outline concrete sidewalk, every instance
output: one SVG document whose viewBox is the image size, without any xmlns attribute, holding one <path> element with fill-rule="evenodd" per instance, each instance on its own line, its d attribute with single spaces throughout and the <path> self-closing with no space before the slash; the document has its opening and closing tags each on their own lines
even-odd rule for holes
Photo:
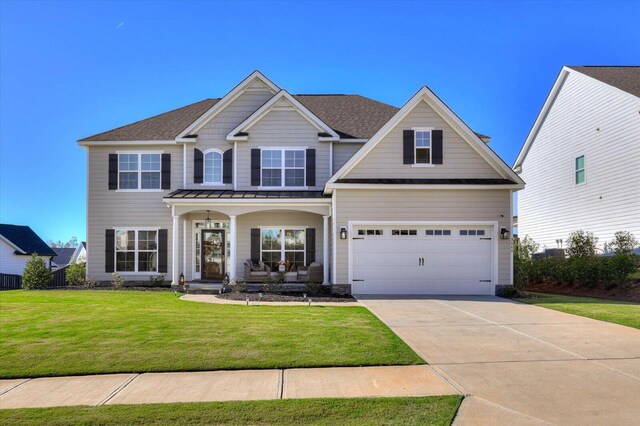
<svg viewBox="0 0 640 426">
<path fill-rule="evenodd" d="M 83 405 L 128 404 L 281 399 L 338 397 L 342 398 L 357 397 L 386 397 L 443 395 L 460 393 L 427 365 L 413 366 L 350 367 L 328 368 L 221 371 L 100 375 L 10 380 L 0 380 L 0 409 Z"/>
</svg>

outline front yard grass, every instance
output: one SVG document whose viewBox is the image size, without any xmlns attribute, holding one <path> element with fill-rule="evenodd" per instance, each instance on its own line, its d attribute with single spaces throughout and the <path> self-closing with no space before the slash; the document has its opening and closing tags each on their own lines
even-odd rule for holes
<svg viewBox="0 0 640 426">
<path fill-rule="evenodd" d="M 183 301 L 170 292 L 108 291 L 25 291 L 20 290 L 0 292 L 0 378 L 10 378 L 131 372 L 187 371 L 228 369 L 251 369 L 340 366 L 420 364 L 425 363 L 403 341 L 364 307 L 276 307 L 208 304 Z"/>
<path fill-rule="evenodd" d="M 10 425 L 71 425 L 76 424 L 125 425 L 165 425 L 169 424 L 182 425 L 201 425 L 208 424 L 243 425 L 265 424 L 292 425 L 306 424 L 321 425 L 407 425 L 411 424 L 430 425 L 450 425 L 462 400 L 462 395 L 404 398 L 312 399 L 227 402 L 164 404 L 86 406 L 76 407 L 59 407 L 53 408 L 0 410 L 0 423 Z"/>
<path fill-rule="evenodd" d="M 537 293 L 531 293 L 536 297 L 516 299 L 522 302 L 536 305 L 568 313 L 619 324 L 635 328 L 640 329 L 640 304 L 629 302 L 604 299 Z"/>
</svg>

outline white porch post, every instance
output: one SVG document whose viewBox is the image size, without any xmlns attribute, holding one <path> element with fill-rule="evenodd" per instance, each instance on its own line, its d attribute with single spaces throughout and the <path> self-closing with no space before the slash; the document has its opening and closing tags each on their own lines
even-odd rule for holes
<svg viewBox="0 0 640 426">
<path fill-rule="evenodd" d="M 330 216 L 323 216 L 323 284 L 329 284 L 329 220 Z"/>
<path fill-rule="evenodd" d="M 179 243 L 178 245 L 179 235 L 179 215 L 175 215 L 175 211 L 173 216 L 172 239 L 172 285 L 178 285 L 179 279 L 178 268 L 179 270 L 178 259 L 178 251 Z"/>
<path fill-rule="evenodd" d="M 236 278 L 236 216 L 229 216 L 230 221 L 229 224 L 229 245 L 230 249 L 229 258 L 229 280 Z"/>
</svg>

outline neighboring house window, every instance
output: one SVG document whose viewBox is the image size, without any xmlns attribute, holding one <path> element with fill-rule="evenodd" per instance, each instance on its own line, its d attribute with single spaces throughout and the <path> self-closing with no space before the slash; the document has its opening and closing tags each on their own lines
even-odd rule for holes
<svg viewBox="0 0 640 426">
<path fill-rule="evenodd" d="M 585 166 L 584 155 L 580 156 L 575 159 L 575 183 L 578 184 L 584 184 L 585 182 Z"/>
<path fill-rule="evenodd" d="M 261 175 L 262 179 L 261 184 L 264 187 L 305 187 L 305 150 L 266 149 L 262 151 Z"/>
<path fill-rule="evenodd" d="M 204 165 L 203 182 L 206 184 L 222 184 L 223 165 L 222 160 L 222 152 L 218 150 L 209 150 L 204 152 Z"/>
<path fill-rule="evenodd" d="M 134 153 L 130 154 L 118 154 L 118 182 L 119 184 L 118 189 L 134 190 L 160 189 L 161 173 L 161 154 L 157 153 L 151 154 Z"/>
<path fill-rule="evenodd" d="M 415 140 L 415 164 L 432 164 L 431 145 L 431 130 L 416 130 L 414 134 Z"/>
<path fill-rule="evenodd" d="M 116 230 L 115 235 L 116 272 L 153 272 L 157 271 L 158 234 L 157 230 Z"/>
<path fill-rule="evenodd" d="M 305 265 L 305 247 L 306 233 L 304 229 L 261 229 L 261 260 L 275 271 L 278 267 L 277 263 L 284 259 L 296 268 Z"/>
</svg>

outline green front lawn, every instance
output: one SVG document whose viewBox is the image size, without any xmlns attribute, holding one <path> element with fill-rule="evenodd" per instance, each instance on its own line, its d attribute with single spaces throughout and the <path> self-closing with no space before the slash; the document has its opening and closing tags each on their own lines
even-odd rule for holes
<svg viewBox="0 0 640 426">
<path fill-rule="evenodd" d="M 537 293 L 532 293 L 535 297 L 518 299 L 519 301 L 544 307 L 568 313 L 619 324 L 640 329 L 640 304 L 629 302 L 601 299 L 560 295 Z"/>
<path fill-rule="evenodd" d="M 326 425 L 411 425 L 450 425 L 462 400 L 462 395 L 409 398 L 312 399 L 200 403 L 127 405 L 119 405 L 92 407 L 62 407 L 39 409 L 26 409 L 0 410 L 0 424 L 13 425 L 71 425 L 75 424 L 126 425 L 174 425 L 230 424 L 234 425 L 261 424 L 296 425 L 303 424 Z"/>
<path fill-rule="evenodd" d="M 142 372 L 342 366 L 419 364 L 424 363 L 402 340 L 364 307 L 276 307 L 208 304 L 183 301 L 170 292 L 106 291 L 17 291 L 0 292 L 0 378 L 9 378 L 127 372 Z"/>
</svg>

